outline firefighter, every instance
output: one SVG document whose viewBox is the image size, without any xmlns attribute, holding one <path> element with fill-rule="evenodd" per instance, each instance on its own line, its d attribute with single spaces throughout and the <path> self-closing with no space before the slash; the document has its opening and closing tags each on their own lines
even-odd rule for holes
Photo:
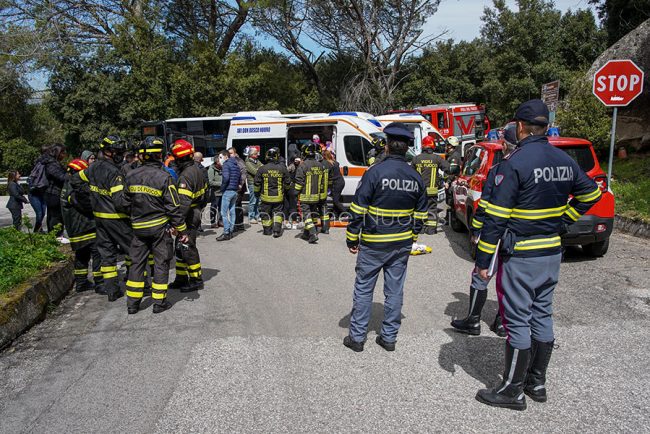
<svg viewBox="0 0 650 434">
<path fill-rule="evenodd" d="M 355 352 L 363 351 L 371 310 L 374 289 L 379 272 L 383 269 L 385 302 L 382 330 L 375 342 L 387 351 L 394 351 L 397 334 L 401 323 L 401 311 L 403 300 L 403 288 L 412 244 L 417 238 L 427 217 L 427 198 L 422 178 L 406 161 L 405 156 L 413 136 L 403 123 L 391 123 L 383 129 L 387 135 L 386 156 L 381 163 L 377 163 L 366 171 L 361 180 L 350 208 L 351 216 L 346 232 L 347 246 L 351 254 L 358 254 L 349 334 L 344 339 L 343 344 Z"/>
<path fill-rule="evenodd" d="M 87 185 L 79 177 L 78 172 L 88 168 L 88 163 L 80 159 L 76 159 L 67 164 L 67 177 L 61 193 L 61 206 L 64 225 L 69 238 L 71 247 L 75 254 L 74 265 L 75 285 L 77 293 L 93 289 L 100 294 L 106 294 L 103 288 L 103 279 L 101 271 L 101 258 L 96 247 L 96 228 L 90 205 L 90 193 Z M 92 258 L 92 271 L 94 284 L 88 280 L 88 268 Z"/>
<path fill-rule="evenodd" d="M 109 301 L 115 301 L 124 295 L 119 286 L 117 262 L 120 251 L 125 254 L 125 262 L 128 268 L 130 261 L 128 254 L 132 237 L 132 232 L 129 217 L 117 204 L 121 202 L 120 198 L 123 194 L 124 180 L 120 169 L 123 162 L 126 143 L 117 136 L 109 135 L 100 143 L 101 157 L 94 164 L 79 172 L 79 177 L 89 184 L 92 208 L 96 226 L 97 240 L 96 238 L 97 248 L 102 259 L 101 271 L 103 275 L 105 289 Z"/>
<path fill-rule="evenodd" d="M 438 192 L 443 183 L 439 175 L 439 170 L 449 171 L 449 163 L 434 152 L 435 145 L 433 137 L 427 136 L 422 139 L 422 153 L 417 156 L 413 159 L 412 164 L 421 175 L 425 184 L 428 201 L 428 218 L 425 223 L 424 233 L 429 234 L 437 234 L 438 214 L 440 211 L 438 204 Z"/>
<path fill-rule="evenodd" d="M 181 213 L 187 226 L 187 234 L 188 238 L 185 242 L 177 236 L 175 249 L 176 255 L 176 277 L 170 287 L 178 289 L 182 292 L 188 292 L 203 289 L 203 283 L 200 258 L 196 243 L 198 229 L 201 224 L 201 210 L 207 201 L 207 183 L 203 172 L 194 162 L 193 158 L 194 150 L 193 145 L 185 140 L 181 139 L 174 142 L 172 151 L 179 173 L 177 187 L 180 200 Z"/>
<path fill-rule="evenodd" d="M 550 145 L 546 136 L 549 120 L 549 109 L 540 99 L 522 102 L 515 114 L 518 148 L 500 163 L 495 174 L 489 200 L 485 205 L 485 216 L 477 249 L 476 269 L 479 276 L 486 282 L 493 270 L 497 269 L 496 287 L 507 335 L 505 354 L 505 368 L 502 382 L 497 388 L 479 390 L 475 399 L 488 405 L 519 410 L 527 408 L 524 393 L 540 403 L 547 400 L 545 384 L 546 372 L 554 344 L 552 313 L 552 295 L 558 280 L 562 254 L 561 235 L 566 232 L 566 225 L 574 222 L 601 198 L 601 191 L 593 180 L 589 178 L 575 161 L 563 151 Z"/>
<path fill-rule="evenodd" d="M 286 166 L 280 162 L 280 151 L 276 146 L 267 151 L 265 156 L 266 160 L 266 164 L 259 168 L 254 179 L 254 188 L 255 194 L 260 196 L 261 200 L 260 213 L 264 235 L 272 235 L 276 238 L 281 236 L 284 217 L 283 211 L 284 205 L 284 195 L 291 187 L 291 179 Z"/>
<path fill-rule="evenodd" d="M 382 132 L 378 133 L 372 133 L 371 135 L 372 139 L 371 143 L 373 147 L 367 152 L 366 158 L 368 166 L 372 166 L 372 165 L 382 161 L 385 157 L 386 134 Z"/>
<path fill-rule="evenodd" d="M 321 199 L 323 184 L 324 169 L 322 164 L 316 160 L 316 146 L 312 143 L 308 143 L 302 147 L 303 162 L 297 168 L 295 180 L 295 189 L 299 194 L 300 205 L 304 221 L 304 230 L 301 238 L 307 241 L 311 244 L 317 243 L 318 238 L 315 221 L 321 213 Z"/>
<path fill-rule="evenodd" d="M 127 307 L 128 314 L 138 313 L 144 293 L 146 269 L 148 264 L 148 259 L 152 254 L 154 263 L 152 275 L 151 294 L 153 301 L 153 313 L 160 313 L 172 307 L 166 299 L 168 285 L 170 262 L 173 256 L 173 244 L 170 227 L 177 231 L 179 242 L 188 242 L 187 226 L 181 213 L 179 196 L 172 177 L 162 166 L 163 139 L 149 136 L 144 140 L 138 152 L 142 164 L 128 173 L 125 182 L 122 207 L 130 212 L 133 230 L 133 235 L 130 251 L 132 262 L 126 283 Z"/>
<path fill-rule="evenodd" d="M 321 148 L 317 143 L 313 143 L 317 151 L 318 161 L 322 166 L 323 171 L 323 175 L 321 179 L 322 186 L 321 184 L 319 199 L 320 201 L 319 206 L 321 218 L 321 234 L 329 234 L 330 226 L 330 214 L 327 202 L 328 191 L 331 189 L 333 176 L 332 172 L 332 168 L 324 158 L 323 159 Z"/>
</svg>

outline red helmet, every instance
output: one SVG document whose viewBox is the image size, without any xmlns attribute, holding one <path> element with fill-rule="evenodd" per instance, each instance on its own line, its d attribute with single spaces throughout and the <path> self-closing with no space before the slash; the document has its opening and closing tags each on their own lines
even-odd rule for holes
<svg viewBox="0 0 650 434">
<path fill-rule="evenodd" d="M 181 159 L 189 156 L 193 156 L 194 150 L 193 145 L 184 139 L 180 139 L 175 141 L 172 147 L 172 153 L 175 158 Z"/>
<path fill-rule="evenodd" d="M 435 143 L 433 137 L 426 135 L 422 140 L 422 148 L 435 148 Z"/>
<path fill-rule="evenodd" d="M 67 166 L 68 168 L 73 170 L 76 172 L 86 169 L 89 167 L 87 162 L 85 160 L 81 159 L 73 159 Z"/>
</svg>

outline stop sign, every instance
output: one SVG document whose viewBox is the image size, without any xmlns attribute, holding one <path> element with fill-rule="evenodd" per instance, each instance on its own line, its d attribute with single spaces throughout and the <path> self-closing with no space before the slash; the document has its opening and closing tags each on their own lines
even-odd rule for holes
<svg viewBox="0 0 650 434">
<path fill-rule="evenodd" d="M 644 73 L 632 60 L 610 60 L 595 73 L 593 85 L 593 93 L 607 106 L 615 107 L 622 106 L 626 106 L 642 93 L 644 77 Z"/>
</svg>

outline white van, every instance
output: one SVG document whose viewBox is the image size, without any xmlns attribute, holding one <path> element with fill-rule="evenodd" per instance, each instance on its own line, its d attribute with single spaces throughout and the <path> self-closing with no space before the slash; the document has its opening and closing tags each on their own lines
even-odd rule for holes
<svg viewBox="0 0 650 434">
<path fill-rule="evenodd" d="M 437 129 L 421 115 L 406 113 L 397 113 L 378 116 L 374 118 L 381 124 L 382 128 L 393 122 L 402 122 L 414 135 L 414 141 L 413 145 L 410 149 L 410 158 L 421 153 L 422 149 L 421 145 L 423 137 L 429 136 L 433 137 L 436 147 L 436 153 L 445 154 L 445 140 Z"/>
<path fill-rule="evenodd" d="M 376 120 L 368 119 L 348 113 L 337 112 L 328 114 L 308 114 L 298 118 L 288 118 L 284 115 L 278 116 L 259 116 L 252 114 L 234 116 L 231 121 L 228 137 L 227 147 L 235 147 L 241 156 L 246 146 L 259 146 L 262 157 L 270 147 L 278 147 L 287 161 L 300 155 L 300 148 L 311 140 L 314 134 L 318 135 L 323 143 L 331 141 L 346 182 L 343 192 L 343 199 L 346 203 L 351 201 L 361 177 L 368 168 L 366 157 L 372 146 L 373 135 L 381 132 L 380 125 Z"/>
</svg>

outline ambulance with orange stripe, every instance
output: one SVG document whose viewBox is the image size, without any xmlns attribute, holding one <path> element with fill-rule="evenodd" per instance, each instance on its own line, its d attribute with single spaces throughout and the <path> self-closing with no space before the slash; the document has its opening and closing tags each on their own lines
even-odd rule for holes
<svg viewBox="0 0 650 434">
<path fill-rule="evenodd" d="M 408 157 L 412 158 L 422 152 L 422 139 L 427 136 L 431 136 L 434 140 L 435 146 L 435 153 L 444 156 L 445 152 L 446 143 L 444 138 L 438 130 L 422 115 L 410 113 L 395 113 L 374 117 L 374 119 L 380 123 L 382 128 L 393 122 L 402 122 L 414 135 L 414 139 L 413 144 L 410 148 Z"/>
<path fill-rule="evenodd" d="M 241 156 L 245 148 L 251 146 L 258 146 L 262 157 L 271 147 L 278 147 L 286 160 L 299 156 L 301 147 L 312 140 L 313 135 L 318 135 L 322 144 L 330 141 L 346 182 L 343 194 L 343 201 L 351 202 L 360 179 L 368 167 L 366 157 L 372 146 L 373 136 L 381 133 L 382 125 L 373 116 L 365 113 L 347 112 L 337 112 L 326 114 L 308 114 L 297 117 L 258 115 L 254 112 L 243 114 L 237 114 L 231 120 L 226 147 L 234 147 Z"/>
</svg>

